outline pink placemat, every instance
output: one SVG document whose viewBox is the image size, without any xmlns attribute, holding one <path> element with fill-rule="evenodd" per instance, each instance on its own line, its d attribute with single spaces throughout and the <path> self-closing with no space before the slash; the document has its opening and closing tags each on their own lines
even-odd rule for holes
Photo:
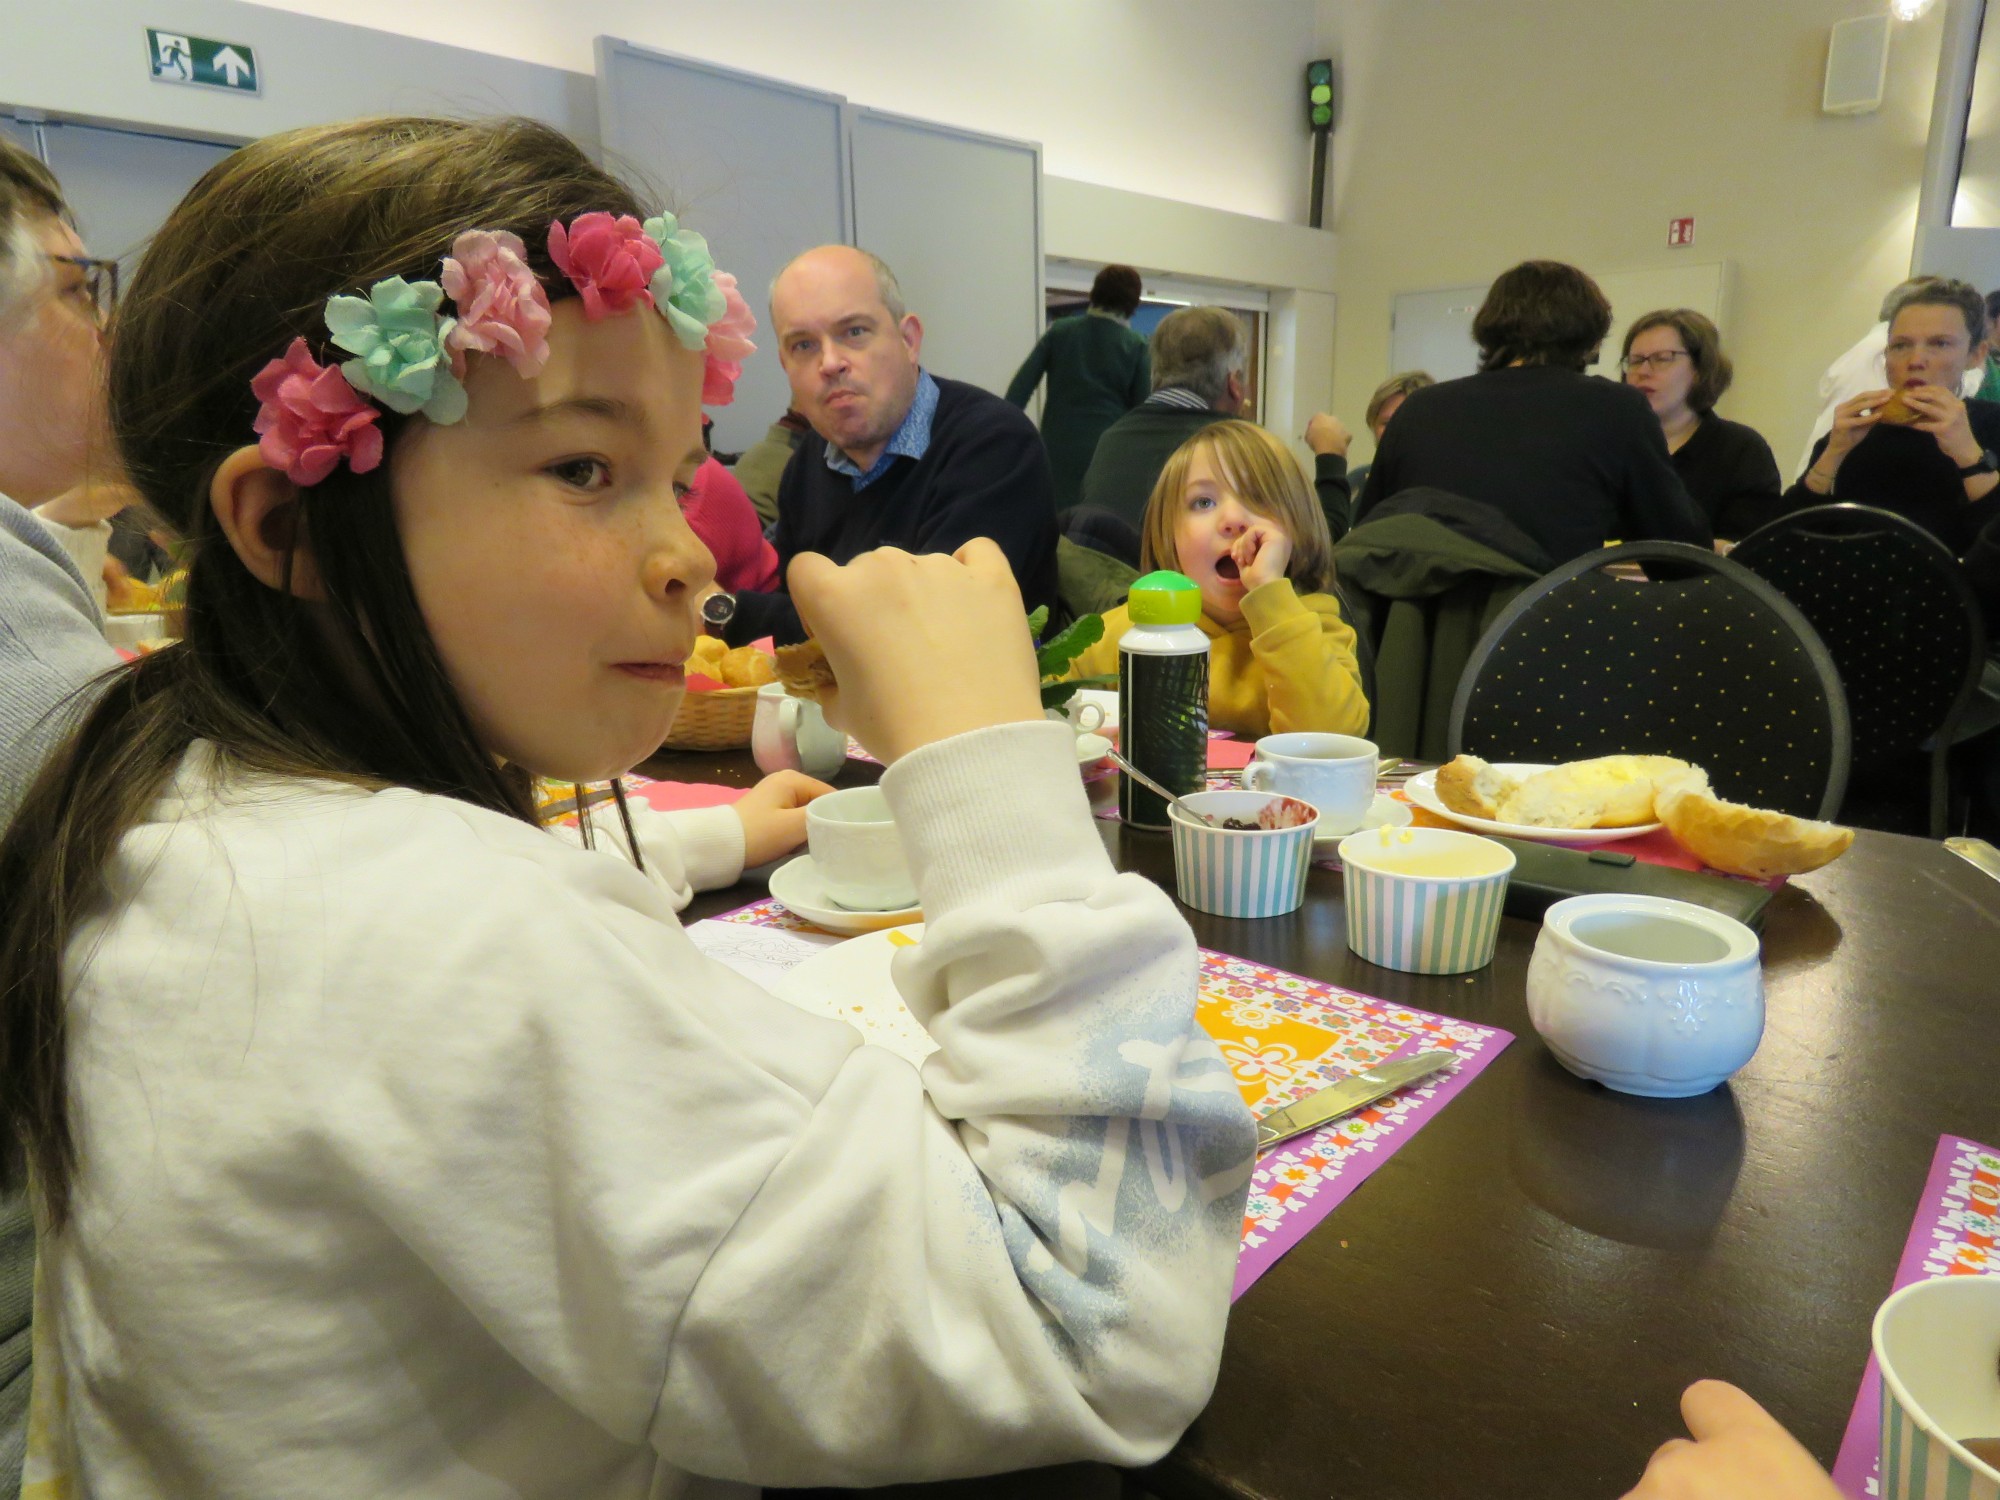
<svg viewBox="0 0 2000 1500">
<path fill-rule="evenodd" d="M 1315 1132 L 1296 1137 L 1261 1155 L 1253 1171 L 1232 1298 L 1240 1296 L 1451 1101 L 1513 1040 L 1511 1033 L 1404 1006 L 1204 948 L 1199 951 L 1198 1018 L 1221 1050 L 1246 1101 L 1259 1117 L 1361 1070 L 1410 1053 L 1443 1047 L 1460 1059 L 1455 1066 Z M 727 913 L 718 919 L 810 933 L 817 931 L 769 899 Z"/>
<path fill-rule="evenodd" d="M 2000 1275 L 2000 1150 L 1948 1134 L 1939 1140 L 1890 1293 L 1921 1280 L 1953 1275 Z M 1856 1500 L 1879 1495 L 1878 1469 L 1881 1413 L 1881 1382 L 1876 1362 L 1871 1352 L 1832 1474 L 1836 1487 Z"/>
<path fill-rule="evenodd" d="M 745 795 L 748 789 L 715 784 L 695 783 L 635 777 L 626 777 L 627 790 L 654 809 L 665 812 L 694 809 L 732 804 Z"/>
</svg>

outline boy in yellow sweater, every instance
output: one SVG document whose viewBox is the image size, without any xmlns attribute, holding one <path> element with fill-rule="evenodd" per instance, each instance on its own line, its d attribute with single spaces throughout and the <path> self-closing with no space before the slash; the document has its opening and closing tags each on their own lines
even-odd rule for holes
<svg viewBox="0 0 2000 1500">
<path fill-rule="evenodd" d="M 1203 428 L 1171 455 L 1151 495 L 1143 523 L 1141 569 L 1174 568 L 1198 584 L 1202 599 L 1200 626 L 1211 642 L 1209 725 L 1249 739 L 1292 730 L 1363 734 L 1370 716 L 1355 655 L 1356 637 L 1325 588 L 1332 576 L 1331 543 L 1323 513 L 1295 458 L 1274 436 L 1249 421 L 1227 420 Z M 1072 675 L 1115 676 L 1119 671 L 1118 640 L 1130 626 L 1124 606 L 1106 614 L 1104 637 L 1072 663 Z"/>
</svg>

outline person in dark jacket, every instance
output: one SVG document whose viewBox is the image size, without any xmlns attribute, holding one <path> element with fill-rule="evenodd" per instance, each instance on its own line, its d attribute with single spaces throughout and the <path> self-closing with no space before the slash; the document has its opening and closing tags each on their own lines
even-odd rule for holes
<svg viewBox="0 0 2000 1500">
<path fill-rule="evenodd" d="M 1815 446 L 1806 474 L 1783 495 L 1785 513 L 1833 501 L 1855 501 L 1895 511 L 1929 530 L 1961 556 L 2000 510 L 2000 403 L 1959 398 L 1960 382 L 1986 357 L 1987 331 L 1984 298 L 1965 281 L 1941 280 L 1908 296 L 1891 320 L 1885 354 L 1887 388 L 1862 393 L 1837 407 L 1832 431 Z"/>
<path fill-rule="evenodd" d="M 1713 539 L 1709 524 L 1672 469 L 1660 424 L 1638 391 L 1582 373 L 1597 355 L 1612 322 L 1609 302 L 1586 273 L 1562 263 L 1530 260 L 1498 277 L 1473 323 L 1481 354 L 1478 373 L 1411 393 L 1385 431 L 1355 512 L 1358 526 L 1380 502 L 1408 487 L 1432 487 L 1481 502 L 1504 514 L 1558 565 L 1613 541 L 1666 540 L 1709 546 Z"/>
<path fill-rule="evenodd" d="M 1777 515 L 1783 484 L 1770 446 L 1754 428 L 1715 415 L 1713 408 L 1730 385 L 1734 371 L 1714 323 L 1697 310 L 1684 308 L 1653 311 L 1635 320 L 1626 331 L 1620 365 L 1627 383 L 1643 394 L 1659 420 L 1675 471 L 1720 538 L 1739 539 Z"/>
<path fill-rule="evenodd" d="M 1018 410 L 977 386 L 933 376 L 921 366 L 922 323 L 907 310 L 893 272 L 877 257 L 852 247 L 828 244 L 796 257 L 772 283 L 772 328 L 797 409 L 813 427 L 782 472 L 774 537 L 782 579 L 794 556 L 810 550 L 842 563 L 886 545 L 917 553 L 951 552 L 976 536 L 991 538 L 1007 556 L 1028 608 L 1058 604 L 1057 527 L 1047 455 L 1031 422 Z M 787 592 L 740 591 L 723 636 L 734 646 L 772 635 L 779 645 L 801 640 L 806 632 Z"/>
<path fill-rule="evenodd" d="M 1048 384 L 1040 430 L 1049 455 L 1059 511 L 1075 505 L 1100 436 L 1113 422 L 1146 399 L 1153 388 L 1147 340 L 1128 325 L 1141 300 L 1142 278 L 1131 266 L 1109 265 L 1096 274 L 1086 314 L 1061 318 L 1049 327 L 1010 383 L 1005 399 L 1023 409 L 1045 376 Z"/>
</svg>

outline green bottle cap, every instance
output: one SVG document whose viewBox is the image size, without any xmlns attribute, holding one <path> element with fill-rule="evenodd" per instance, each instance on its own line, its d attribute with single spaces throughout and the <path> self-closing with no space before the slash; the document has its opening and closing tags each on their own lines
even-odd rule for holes
<svg viewBox="0 0 2000 1500">
<path fill-rule="evenodd" d="M 1130 621 L 1135 625 L 1156 626 L 1186 625 L 1195 623 L 1200 618 L 1201 598 L 1197 585 L 1186 576 L 1172 570 L 1159 570 L 1140 577 L 1132 584 L 1127 601 Z"/>
</svg>

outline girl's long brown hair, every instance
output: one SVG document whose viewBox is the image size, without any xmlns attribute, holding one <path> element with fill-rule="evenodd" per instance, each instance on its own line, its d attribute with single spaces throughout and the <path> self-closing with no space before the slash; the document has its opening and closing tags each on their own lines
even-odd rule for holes
<svg viewBox="0 0 2000 1500">
<path fill-rule="evenodd" d="M 0 845 L 0 1189 L 17 1190 L 31 1175 L 50 1230 L 66 1222 L 79 1160 L 66 1079 L 63 960 L 76 925 L 105 899 L 104 873 L 123 836 L 145 815 L 193 740 L 210 740 L 230 762 L 264 772 L 419 788 L 535 822 L 529 778 L 481 749 L 419 612 L 391 509 L 388 462 L 361 476 L 343 467 L 302 494 L 303 526 L 328 602 L 314 605 L 258 582 L 227 543 L 209 506 L 210 481 L 225 456 L 255 439 L 251 376 L 302 335 L 323 364 L 346 357 L 326 343 L 325 301 L 394 275 L 434 281 L 456 235 L 470 228 L 517 233 L 552 299 L 571 292 L 545 253 L 548 224 L 593 210 L 640 214 L 631 192 L 556 131 L 526 120 L 463 122 L 401 117 L 286 132 L 243 148 L 207 172 L 155 237 L 134 277 L 111 336 L 110 415 L 131 480 L 190 544 L 185 640 L 122 669 L 37 779 Z M 382 414 L 389 448 L 409 419 Z"/>
<path fill-rule="evenodd" d="M 1298 461 L 1279 439 L 1258 425 L 1241 419 L 1227 419 L 1199 428 L 1168 459 L 1154 487 L 1141 525 L 1141 570 L 1179 569 L 1176 529 L 1193 460 L 1206 450 L 1236 493 L 1254 512 L 1277 521 L 1291 539 L 1293 548 L 1286 575 L 1300 594 L 1323 591 L 1333 580 L 1332 540 L 1323 510 Z"/>
</svg>

